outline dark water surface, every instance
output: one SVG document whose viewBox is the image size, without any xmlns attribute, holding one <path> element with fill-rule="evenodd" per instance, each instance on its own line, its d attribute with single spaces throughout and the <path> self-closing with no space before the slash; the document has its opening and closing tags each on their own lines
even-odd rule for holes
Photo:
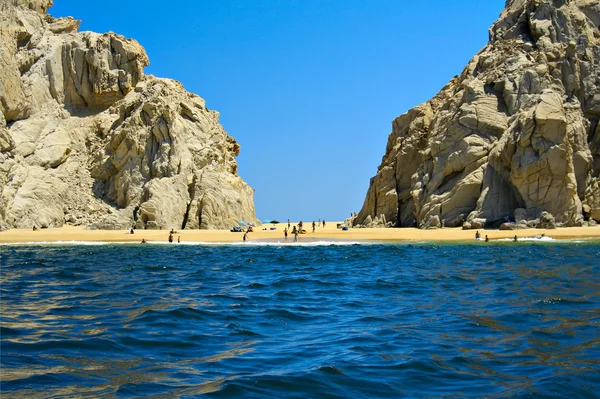
<svg viewBox="0 0 600 399">
<path fill-rule="evenodd" d="M 306 247 L 254 246 L 113 245 L 93 246 L 1 246 L 1 397 L 66 398 L 73 397 L 199 397 L 259 398 L 544 397 L 592 398 L 600 395 L 600 244 L 507 244 L 497 245 L 339 245 Z"/>
</svg>

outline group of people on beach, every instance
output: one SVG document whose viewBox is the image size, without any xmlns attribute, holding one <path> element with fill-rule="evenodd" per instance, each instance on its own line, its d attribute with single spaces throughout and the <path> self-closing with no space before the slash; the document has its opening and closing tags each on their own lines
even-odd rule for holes
<svg viewBox="0 0 600 399">
<path fill-rule="evenodd" d="M 294 242 L 297 242 L 299 234 L 304 234 L 307 232 L 303 228 L 304 224 L 302 220 L 298 224 L 293 226 L 291 233 L 294 237 Z M 316 231 L 316 227 L 326 226 L 326 221 L 324 220 L 318 219 L 318 224 L 314 220 L 312 223 L 312 230 L 313 234 Z M 253 231 L 251 226 L 245 230 L 242 239 L 245 243 L 249 238 L 248 234 Z M 175 230 L 171 229 L 168 236 L 168 242 L 173 244 L 174 240 L 174 236 L 177 232 Z M 291 223 L 289 219 L 288 220 L 287 228 L 284 228 L 284 237 L 287 241 L 289 228 L 291 227 Z M 145 245 L 148 241 L 144 238 L 142 238 L 141 243 Z M 179 234 L 177 237 L 177 243 L 182 242 Z M 133 234 L 133 229 L 130 229 L 130 233 Z"/>
<path fill-rule="evenodd" d="M 171 229 L 168 236 L 168 241 L 169 243 L 173 243 L 174 241 L 174 234 L 178 233 L 175 230 Z M 140 243 L 143 244 L 144 244 L 148 243 L 146 239 L 144 238 L 143 237 Z M 177 238 L 177 243 L 180 243 L 181 241 L 180 235 L 178 235 Z M 131 234 L 133 234 L 133 230 L 131 230 Z"/>
<path fill-rule="evenodd" d="M 174 241 L 174 234 L 178 233 L 175 230 L 171 229 L 168 236 L 168 239 L 167 239 L 169 243 L 173 243 Z M 146 244 L 149 242 L 144 238 L 143 237 L 140 243 L 142 244 Z M 181 241 L 180 235 L 178 235 L 177 238 L 177 243 L 180 243 Z M 130 234 L 134 234 L 132 229 Z"/>
<path fill-rule="evenodd" d="M 173 236 L 176 232 L 172 229 L 169 234 L 168 240 L 170 244 L 171 243 L 174 241 Z M 177 243 L 179 243 L 181 242 L 180 235 L 178 235 L 177 239 Z"/>
<path fill-rule="evenodd" d="M 289 234 L 292 234 L 294 237 L 294 242 L 298 241 L 299 234 L 304 234 L 307 232 L 304 228 L 304 224 L 303 220 L 299 221 L 297 225 L 292 226 L 289 218 L 287 222 L 287 227 L 285 227 L 283 232 L 285 240 L 287 240 Z M 314 233 L 317 227 L 326 226 L 326 221 L 324 220 L 318 219 L 318 222 L 312 221 L 312 232 Z M 248 233 L 253 231 L 251 225 L 244 233 L 242 239 L 245 243 L 249 238 Z"/>
<path fill-rule="evenodd" d="M 298 224 L 293 226 L 291 232 L 294 236 L 294 242 L 298 242 L 298 235 L 307 233 L 305 229 L 303 229 L 304 224 L 301 219 Z M 288 228 L 284 228 L 284 237 L 286 241 L 288 237 L 288 232 L 291 226 L 290 220 L 288 218 L 287 227 Z M 318 227 L 326 227 L 326 221 L 319 218 L 318 221 Z M 315 233 L 317 224 L 313 219 L 312 224 L 312 232 Z"/>
<path fill-rule="evenodd" d="M 481 238 L 481 233 L 480 235 L 479 231 L 476 231 L 475 238 L 476 240 L 480 240 Z M 489 239 L 487 235 L 485 237 L 485 242 L 489 242 Z"/>
<path fill-rule="evenodd" d="M 299 234 L 305 234 L 306 230 L 303 228 L 305 223 L 301 220 L 298 224 L 293 226 L 291 233 L 294 237 L 294 242 L 297 242 Z M 312 232 L 315 233 L 317 227 L 326 227 L 326 221 L 319 218 L 318 221 L 312 221 Z M 249 238 L 249 233 L 253 231 L 252 225 L 245 230 L 242 239 L 245 243 Z M 168 236 L 168 242 L 171 243 L 175 242 L 174 235 L 178 233 L 175 230 L 171 229 Z M 287 227 L 288 228 L 284 228 L 284 237 L 287 241 L 288 235 L 290 233 L 291 223 L 288 218 Z M 141 243 L 145 245 L 148 241 L 144 238 L 142 238 Z M 181 239 L 180 235 L 177 235 L 177 243 L 181 243 Z M 134 234 L 133 228 L 129 229 L 130 234 Z"/>
<path fill-rule="evenodd" d="M 318 227 L 326 227 L 326 221 L 323 219 L 322 221 L 319 217 L 318 222 Z M 297 226 L 301 231 L 303 227 L 303 222 L 304 221 L 300 220 Z M 317 226 L 317 222 L 313 221 L 312 223 L 313 233 Z M 287 224 L 287 228 L 290 229 L 291 225 L 290 219 L 288 219 Z"/>
<path fill-rule="evenodd" d="M 294 241 L 297 242 L 298 240 L 298 236 L 300 232 L 300 228 L 299 230 L 296 226 L 294 226 L 292 232 L 290 233 L 294 235 Z M 284 237 L 286 241 L 288 237 L 288 228 L 284 228 Z"/>
</svg>

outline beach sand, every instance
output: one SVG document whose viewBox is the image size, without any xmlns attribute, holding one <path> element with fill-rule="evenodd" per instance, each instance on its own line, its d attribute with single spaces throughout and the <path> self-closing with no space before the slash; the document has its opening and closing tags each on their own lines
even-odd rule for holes
<svg viewBox="0 0 600 399">
<path fill-rule="evenodd" d="M 318 227 L 313 234 L 309 223 L 305 223 L 306 234 L 299 235 L 299 242 L 323 241 L 332 240 L 369 241 L 466 241 L 474 239 L 476 230 L 463 230 L 459 228 L 449 228 L 430 230 L 423 230 L 412 228 L 372 228 L 350 229 L 344 232 L 336 227 L 339 222 L 328 222 L 326 228 Z M 69 242 L 73 241 L 96 242 L 139 242 L 143 239 L 149 242 L 167 242 L 169 234 L 168 230 L 135 230 L 134 235 L 124 230 L 87 230 L 83 227 L 66 226 L 59 228 L 41 229 L 35 232 L 30 229 L 12 229 L 0 233 L 0 243 L 55 242 Z M 552 230 L 532 229 L 513 231 L 487 230 L 479 230 L 482 240 L 487 235 L 490 241 L 511 238 L 516 235 L 520 238 L 529 237 L 544 234 L 548 237 L 559 240 L 583 238 L 589 238 L 600 239 L 600 226 L 586 227 L 561 228 Z M 236 233 L 225 230 L 182 230 L 174 234 L 174 243 L 179 236 L 182 242 L 242 242 L 243 233 Z M 284 241 L 283 231 L 287 224 L 265 224 L 255 228 L 253 232 L 247 234 L 249 242 L 260 240 L 277 241 Z M 294 236 L 289 232 L 288 242 L 293 242 Z"/>
</svg>

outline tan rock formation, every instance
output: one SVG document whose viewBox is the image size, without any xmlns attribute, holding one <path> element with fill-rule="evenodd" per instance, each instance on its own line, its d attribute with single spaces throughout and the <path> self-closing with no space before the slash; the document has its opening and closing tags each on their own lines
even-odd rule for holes
<svg viewBox="0 0 600 399">
<path fill-rule="evenodd" d="M 384 157 L 376 175 L 371 181 L 364 205 L 354 223 L 359 226 L 382 215 L 396 226 L 411 226 L 416 223 L 423 228 L 437 227 L 499 225 L 509 219 L 527 219 L 522 224 L 551 223 L 561 226 L 582 225 L 588 218 L 600 220 L 600 78 L 600 0 L 509 0 L 500 18 L 491 28 L 489 44 L 472 59 L 460 76 L 456 77 L 431 100 L 411 110 L 394 121 Z"/>
<path fill-rule="evenodd" d="M 80 22 L 69 18 L 55 18 L 45 13 L 52 0 L 3 0 L 0 6 L 0 227 L 53 227 L 65 224 L 88 225 L 92 228 L 126 228 L 134 225 L 138 228 L 227 228 L 241 220 L 256 222 L 253 198 L 254 192 L 237 174 L 238 143 L 224 131 L 218 120 L 219 114 L 206 108 L 204 100 L 186 91 L 179 82 L 144 75 L 143 70 L 149 63 L 145 50 L 135 41 L 113 33 L 76 32 Z"/>
</svg>

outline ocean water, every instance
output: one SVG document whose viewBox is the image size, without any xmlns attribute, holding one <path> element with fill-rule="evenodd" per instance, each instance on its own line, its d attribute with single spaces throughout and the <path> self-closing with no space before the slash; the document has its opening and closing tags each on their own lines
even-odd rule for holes
<svg viewBox="0 0 600 399">
<path fill-rule="evenodd" d="M 1 349 L 0 386 L 2 398 L 142 398 L 214 397 L 231 398 L 403 398 L 465 397 L 482 398 L 595 398 L 600 396 L 600 242 L 551 243 L 534 241 L 517 243 L 411 244 L 384 244 L 240 245 L 0 245 L 1 279 Z"/>
</svg>

